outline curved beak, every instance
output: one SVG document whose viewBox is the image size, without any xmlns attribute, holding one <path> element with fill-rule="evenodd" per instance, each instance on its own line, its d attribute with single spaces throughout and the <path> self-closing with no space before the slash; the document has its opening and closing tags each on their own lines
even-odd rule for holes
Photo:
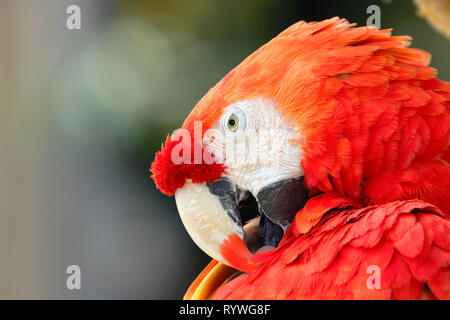
<svg viewBox="0 0 450 320">
<path fill-rule="evenodd" d="M 195 243 L 206 253 L 214 259 L 239 270 L 249 272 L 259 267 L 250 261 L 252 254 L 262 247 L 272 248 L 277 246 L 296 214 L 305 205 L 307 198 L 307 193 L 303 186 L 303 178 L 285 180 L 271 184 L 263 188 L 256 196 L 259 210 L 260 218 L 252 220 L 243 228 L 239 209 L 250 193 L 240 190 L 230 179 L 222 178 L 210 183 L 192 183 L 189 179 L 183 187 L 178 189 L 175 194 L 177 207 L 184 226 Z"/>
<path fill-rule="evenodd" d="M 184 186 L 176 191 L 175 196 L 177 207 L 184 226 L 195 243 L 206 253 L 213 258 L 230 266 L 243 271 L 251 271 L 258 267 L 248 262 L 252 254 L 248 249 L 244 241 L 244 234 L 241 219 L 239 213 L 239 203 L 242 199 L 243 195 L 229 179 L 220 179 L 208 184 L 204 183 L 198 184 L 187 181 Z"/>
</svg>

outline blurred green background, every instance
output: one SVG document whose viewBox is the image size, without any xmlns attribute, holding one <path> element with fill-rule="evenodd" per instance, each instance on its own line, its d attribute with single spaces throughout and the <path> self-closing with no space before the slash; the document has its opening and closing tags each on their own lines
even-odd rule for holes
<svg viewBox="0 0 450 320">
<path fill-rule="evenodd" d="M 35 0 L 0 0 L 0 126 L 1 130 L 0 195 L 0 298 L 95 298 L 180 299 L 192 281 L 210 259 L 197 248 L 186 233 L 178 216 L 173 198 L 165 197 L 157 191 L 148 171 L 155 154 L 168 133 L 179 127 L 196 102 L 231 69 L 252 52 L 290 25 L 300 20 L 314 21 L 339 16 L 364 26 L 367 19 L 366 9 L 371 3 L 381 6 L 381 28 L 394 28 L 394 35 L 407 34 L 413 37 L 413 46 L 429 51 L 433 57 L 431 64 L 438 69 L 441 79 L 450 81 L 450 42 L 417 16 L 410 0 L 376 1 L 287 1 L 265 0 L 252 1 L 172 0 L 167 1 Z M 67 290 L 65 269 L 73 263 L 81 267 L 81 290 Z M 66 9 L 71 3 L 81 7 L 81 30 L 67 30 L 66 25 Z"/>
</svg>

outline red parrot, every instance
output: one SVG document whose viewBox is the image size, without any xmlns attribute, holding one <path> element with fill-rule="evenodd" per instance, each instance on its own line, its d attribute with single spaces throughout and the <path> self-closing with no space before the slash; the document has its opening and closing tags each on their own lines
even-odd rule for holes
<svg viewBox="0 0 450 320">
<path fill-rule="evenodd" d="M 180 129 L 167 138 L 150 169 L 157 187 L 166 195 L 174 195 L 182 221 L 195 243 L 214 259 L 192 284 L 184 298 L 193 299 L 450 299 L 450 83 L 436 79 L 436 70 L 429 66 L 430 55 L 422 50 L 409 48 L 410 36 L 391 36 L 391 32 L 370 27 L 356 27 L 343 19 L 333 18 L 320 22 L 294 24 L 248 57 L 228 74 L 199 101 Z M 259 208 L 257 217 L 245 222 L 241 215 L 242 207 L 255 200 Z"/>
</svg>

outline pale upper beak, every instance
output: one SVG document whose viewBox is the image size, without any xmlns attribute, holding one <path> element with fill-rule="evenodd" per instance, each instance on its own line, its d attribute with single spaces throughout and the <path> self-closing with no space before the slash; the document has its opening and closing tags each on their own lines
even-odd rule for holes
<svg viewBox="0 0 450 320">
<path fill-rule="evenodd" d="M 175 194 L 177 207 L 184 226 L 195 243 L 206 253 L 213 258 L 234 268 L 244 271 L 254 270 L 257 266 L 251 263 L 249 259 L 258 247 L 267 246 L 276 247 L 298 211 L 303 207 L 307 199 L 307 192 L 303 186 L 303 178 L 284 180 L 265 187 L 256 196 L 261 217 L 259 221 L 259 228 L 243 228 L 239 208 L 241 203 L 248 197 L 249 193 L 241 190 L 229 179 L 223 178 L 209 183 L 193 183 L 188 180 L 183 187 L 178 189 Z M 250 238 L 255 239 L 255 235 L 244 234 L 244 229 L 256 231 L 259 242 L 256 249 L 254 245 L 247 247 Z"/>
</svg>

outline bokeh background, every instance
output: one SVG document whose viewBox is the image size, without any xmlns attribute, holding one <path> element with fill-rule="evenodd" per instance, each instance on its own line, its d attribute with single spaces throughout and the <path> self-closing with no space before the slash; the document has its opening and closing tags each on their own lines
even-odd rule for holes
<svg viewBox="0 0 450 320">
<path fill-rule="evenodd" d="M 414 38 L 413 46 L 428 50 L 433 56 L 431 64 L 438 69 L 441 79 L 450 81 L 450 42 L 416 14 L 416 9 L 410 0 L 375 1 L 349 0 L 284 1 L 274 0 L 243 1 L 181 0 L 158 1 L 78 0 L 0 0 L 0 298 L 101 299 L 180 299 L 190 283 L 210 259 L 197 248 L 186 233 L 178 216 L 173 198 L 165 197 L 157 191 L 148 171 L 155 154 L 168 133 L 181 126 L 183 120 L 202 95 L 245 57 L 290 25 L 300 20 L 311 21 L 340 16 L 364 26 L 367 19 L 366 9 L 371 3 L 381 6 L 381 28 L 394 28 L 394 35 L 407 34 Z M 65 269 L 73 263 L 81 267 L 81 290 L 67 290 Z M 66 9 L 71 3 L 81 7 L 81 30 L 68 30 Z"/>
</svg>

